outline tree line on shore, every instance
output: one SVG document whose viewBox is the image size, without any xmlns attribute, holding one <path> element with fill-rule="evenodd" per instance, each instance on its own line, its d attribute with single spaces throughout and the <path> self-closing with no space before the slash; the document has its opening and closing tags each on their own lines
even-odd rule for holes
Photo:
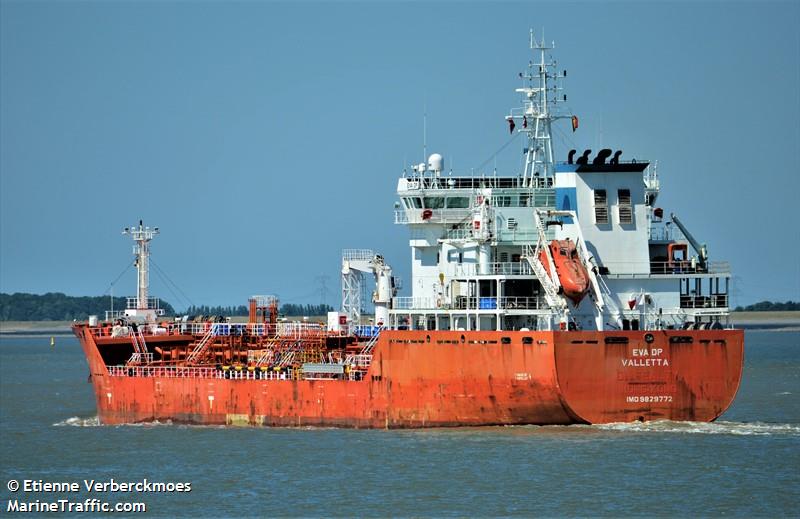
<svg viewBox="0 0 800 519">
<path fill-rule="evenodd" d="M 68 296 L 62 293 L 47 293 L 42 295 L 25 293 L 16 293 L 12 294 L 0 293 L 0 321 L 58 321 L 85 320 L 90 315 L 96 315 L 103 319 L 106 311 L 112 308 L 112 298 L 108 296 Z M 113 310 L 124 310 L 126 306 L 126 297 L 113 297 Z M 160 308 L 164 309 L 167 315 L 173 315 L 175 311 L 171 305 L 163 300 L 159 299 Z"/>
<path fill-rule="evenodd" d="M 61 321 L 86 320 L 90 314 L 105 317 L 105 311 L 110 310 L 112 306 L 112 298 L 108 296 L 68 296 L 62 293 L 31 294 L 27 293 L 16 293 L 12 294 L 0 293 L 0 321 Z M 185 315 L 248 316 L 248 309 L 245 305 L 233 306 L 211 306 L 205 305 L 191 306 L 184 312 L 177 313 L 173 307 L 163 299 L 159 299 L 160 305 L 167 316 Z M 315 305 L 309 304 L 282 304 L 279 310 L 280 315 L 293 316 L 318 316 L 334 310 L 330 305 L 324 304 Z M 113 310 L 124 310 L 126 306 L 126 297 L 113 297 Z"/>
<path fill-rule="evenodd" d="M 239 316 L 247 316 L 249 312 L 248 307 L 244 305 L 234 306 L 214 306 L 202 305 L 196 306 L 192 305 L 184 313 L 187 315 L 213 315 L 226 317 Z M 325 315 L 330 311 L 334 311 L 334 308 L 326 304 L 320 304 L 316 305 L 310 304 L 294 304 L 289 303 L 280 305 L 279 312 L 280 315 L 289 316 L 318 316 Z"/>
<path fill-rule="evenodd" d="M 783 302 L 762 301 L 757 303 L 745 306 L 737 306 L 733 311 L 800 311 L 800 301 L 796 302 L 791 301 Z"/>
</svg>

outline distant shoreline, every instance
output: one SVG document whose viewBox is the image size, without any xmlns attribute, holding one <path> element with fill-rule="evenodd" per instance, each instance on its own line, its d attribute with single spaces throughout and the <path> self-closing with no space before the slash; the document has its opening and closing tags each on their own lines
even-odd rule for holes
<svg viewBox="0 0 800 519">
<path fill-rule="evenodd" d="M 747 329 L 786 329 L 791 331 L 800 330 L 800 311 L 780 311 L 774 312 L 768 311 L 766 312 L 731 312 L 731 320 L 735 326 Z M 0 321 L 0 335 L 11 335 L 15 336 L 28 335 L 71 335 L 72 321 Z M 233 321 L 242 322 L 240 318 L 233 317 Z"/>
</svg>

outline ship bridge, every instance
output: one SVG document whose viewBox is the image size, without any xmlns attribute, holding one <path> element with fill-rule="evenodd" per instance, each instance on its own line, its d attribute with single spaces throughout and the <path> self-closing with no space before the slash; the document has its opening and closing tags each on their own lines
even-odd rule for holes
<svg viewBox="0 0 800 519">
<path fill-rule="evenodd" d="M 579 128 L 579 118 L 564 108 L 567 95 L 562 94 L 566 71 L 556 70 L 555 62 L 547 58 L 548 45 L 530 38 L 534 58 L 520 75 L 522 103 L 505 116 L 511 137 L 501 150 L 519 136 L 523 137 L 524 166 L 510 174 L 460 174 L 444 171 L 444 157 L 436 152 L 404 172 L 398 180 L 394 222 L 409 227 L 412 276 L 410 296 L 392 298 L 389 323 L 398 328 L 488 330 L 550 329 L 554 326 L 579 329 L 683 327 L 689 325 L 718 325 L 727 318 L 730 270 L 725 262 L 709 261 L 706 247 L 695 240 L 676 216 L 666 219 L 656 204 L 660 188 L 656 165 L 647 160 L 628 159 L 620 149 L 569 150 L 564 161 L 555 161 L 551 134 L 552 123 L 569 119 L 573 132 Z M 583 280 L 581 288 L 567 299 L 553 255 L 570 255 L 565 268 L 574 267 Z"/>
</svg>

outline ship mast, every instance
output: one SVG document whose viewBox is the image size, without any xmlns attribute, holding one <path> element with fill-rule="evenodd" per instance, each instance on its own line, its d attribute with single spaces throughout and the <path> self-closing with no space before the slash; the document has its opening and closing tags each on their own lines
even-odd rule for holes
<svg viewBox="0 0 800 519">
<path fill-rule="evenodd" d="M 518 131 L 527 135 L 526 158 L 522 178 L 523 187 L 536 187 L 537 178 L 552 178 L 554 174 L 554 158 L 551 134 L 551 123 L 555 120 L 569 118 L 571 114 L 561 113 L 558 109 L 558 92 L 564 89 L 560 83 L 566 76 L 566 71 L 556 72 L 556 62 L 551 59 L 548 62 L 548 52 L 554 48 L 554 43 L 548 46 L 543 39 L 537 42 L 531 29 L 530 34 L 530 49 L 538 63 L 531 60 L 526 71 L 519 74 L 524 86 L 515 90 L 523 95 L 523 106 L 512 110 L 506 118 Z M 566 101 L 565 94 L 562 101 Z"/>
<path fill-rule="evenodd" d="M 158 227 L 152 228 L 144 226 L 141 219 L 138 226 L 134 226 L 123 230 L 124 235 L 130 234 L 135 242 L 133 249 L 138 275 L 138 283 L 136 307 L 137 310 L 147 310 L 151 307 L 148 304 L 149 270 L 149 243 L 159 231 Z"/>
</svg>

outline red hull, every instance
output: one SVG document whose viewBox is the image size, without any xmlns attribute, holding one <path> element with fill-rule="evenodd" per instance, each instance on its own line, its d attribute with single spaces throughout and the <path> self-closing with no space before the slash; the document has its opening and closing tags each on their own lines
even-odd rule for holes
<svg viewBox="0 0 800 519">
<path fill-rule="evenodd" d="M 217 375 L 186 378 L 171 376 L 112 376 L 102 360 L 93 336 L 83 324 L 74 328 L 87 356 L 96 395 L 99 419 L 105 424 L 164 421 L 204 424 L 238 424 L 286 426 L 329 426 L 386 428 L 512 424 L 552 424 L 597 423 L 658 419 L 709 421 L 716 419 L 731 403 L 739 386 L 743 360 L 743 332 L 738 330 L 595 332 L 511 332 L 383 331 L 375 350 L 372 364 L 364 380 L 230 380 Z"/>
</svg>

